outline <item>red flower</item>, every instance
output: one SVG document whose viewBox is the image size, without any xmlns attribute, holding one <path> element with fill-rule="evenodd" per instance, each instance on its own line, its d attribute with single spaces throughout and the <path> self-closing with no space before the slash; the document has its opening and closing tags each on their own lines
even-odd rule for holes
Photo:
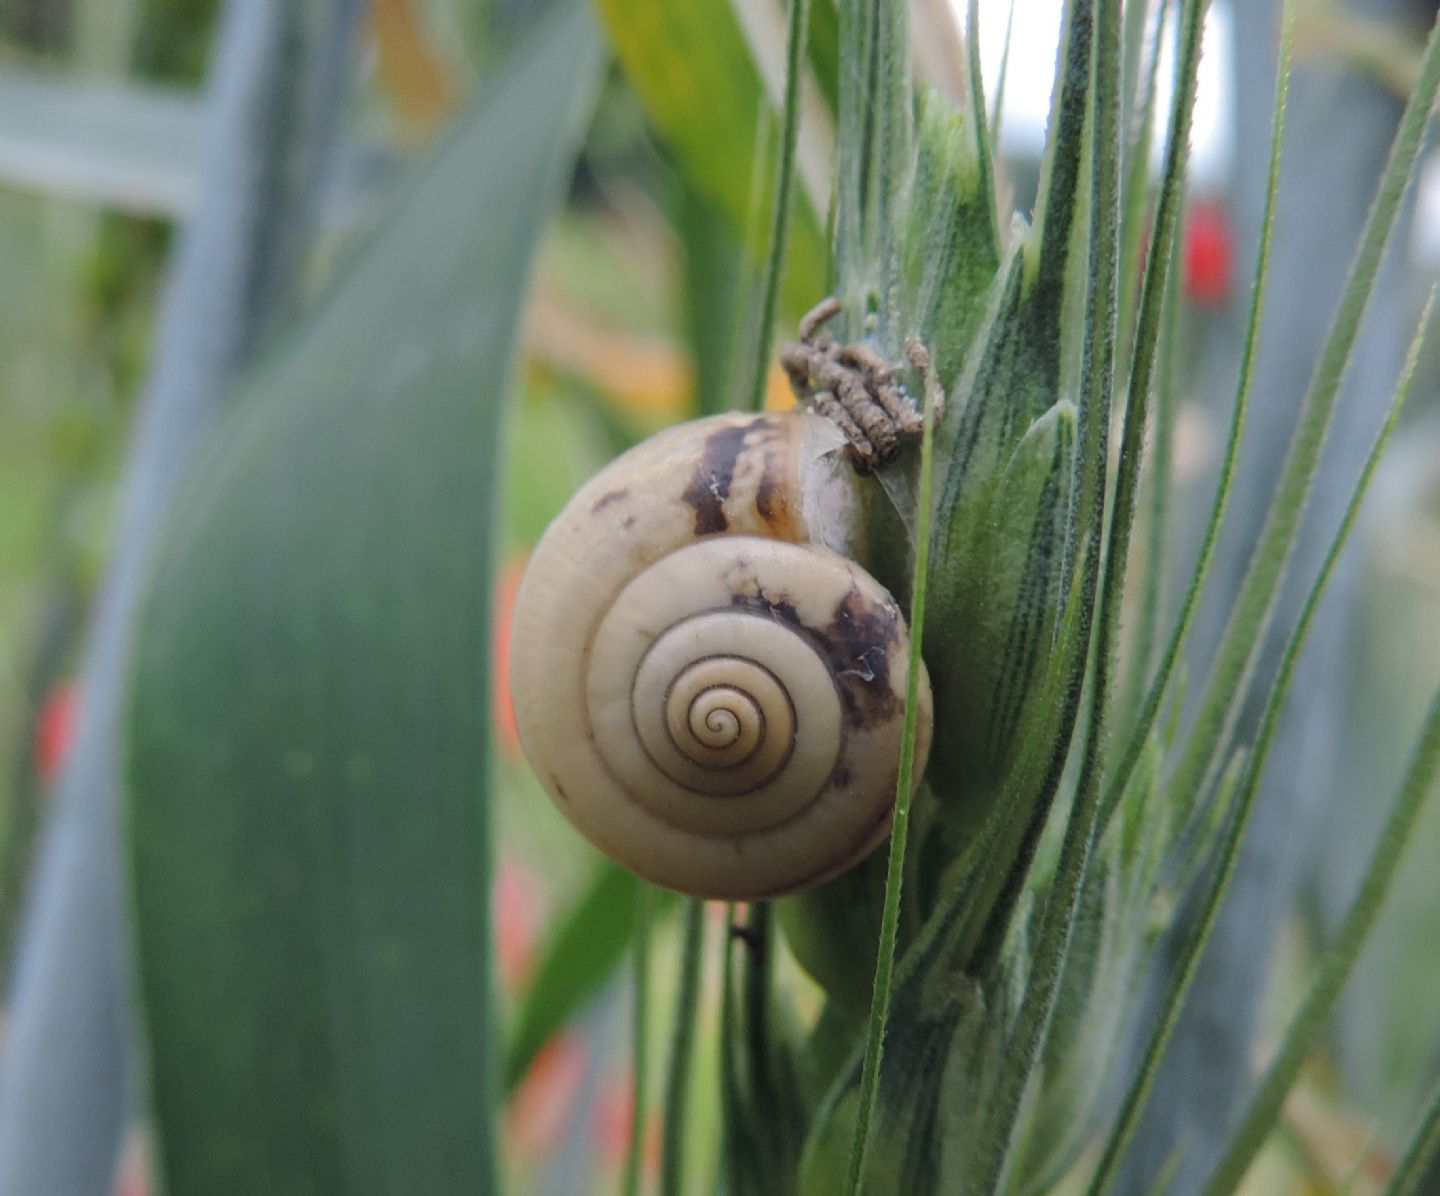
<svg viewBox="0 0 1440 1196">
<path fill-rule="evenodd" d="M 1222 307 L 1230 298 L 1234 260 L 1234 239 L 1229 219 L 1222 204 L 1213 200 L 1198 200 L 1190 206 L 1184 234 L 1184 290 L 1189 299 L 1198 305 L 1208 307 Z"/>
<path fill-rule="evenodd" d="M 36 723 L 33 748 L 35 768 L 42 785 L 49 789 L 54 785 L 68 757 L 73 742 L 79 695 L 79 683 L 64 681 L 53 686 L 41 705 Z"/>
</svg>

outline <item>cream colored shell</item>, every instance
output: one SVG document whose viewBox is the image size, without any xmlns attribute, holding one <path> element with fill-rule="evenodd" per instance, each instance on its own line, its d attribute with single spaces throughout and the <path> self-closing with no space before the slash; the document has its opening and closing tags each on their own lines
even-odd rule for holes
<svg viewBox="0 0 1440 1196">
<path fill-rule="evenodd" d="M 900 609 L 873 577 L 832 549 L 850 550 L 856 482 L 834 425 L 811 414 L 718 416 L 673 428 L 626 453 L 579 491 L 547 531 L 530 560 L 517 599 L 511 646 L 511 690 L 521 741 L 542 783 L 575 826 L 611 857 L 658 884 L 697 896 L 738 899 L 776 895 L 816 884 L 855 864 L 887 834 L 895 794 L 909 641 Z M 922 676 L 916 778 L 922 774 L 930 737 L 930 687 Z"/>
</svg>

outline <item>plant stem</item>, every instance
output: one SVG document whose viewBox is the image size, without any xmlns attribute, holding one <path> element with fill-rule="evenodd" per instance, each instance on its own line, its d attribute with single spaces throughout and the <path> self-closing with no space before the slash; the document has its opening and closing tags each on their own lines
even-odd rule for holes
<svg viewBox="0 0 1440 1196">
<path fill-rule="evenodd" d="M 649 1028 L 649 965 L 651 930 L 651 886 L 642 880 L 635 889 L 635 931 L 633 965 L 632 1078 L 631 1126 L 622 1184 L 624 1196 L 639 1196 L 644 1149 L 647 1094 Z"/>
<path fill-rule="evenodd" d="M 686 905 L 680 973 L 666 1092 L 661 1164 L 660 1196 L 682 1196 L 691 1069 L 696 1028 L 703 935 L 704 901 L 692 898 Z"/>
<path fill-rule="evenodd" d="M 936 418 L 938 383 L 928 368 L 923 371 L 925 378 L 925 424 L 922 436 L 914 570 L 903 738 L 901 745 L 894 818 L 890 839 L 885 895 L 855 1129 L 848 1167 L 846 1190 L 853 1195 L 860 1191 L 869 1126 L 877 1096 L 885 1026 L 889 1012 L 898 928 L 902 878 L 908 832 L 914 762 L 928 569 L 932 510 L 934 427 Z"/>
<path fill-rule="evenodd" d="M 766 269 L 750 408 L 757 411 L 763 409 L 769 373 L 768 368 L 773 339 L 773 328 L 781 278 L 785 262 L 799 117 L 799 81 L 803 67 L 810 0 L 790 0 L 787 40 L 787 60 L 780 161 L 778 166 L 769 255 Z"/>
</svg>

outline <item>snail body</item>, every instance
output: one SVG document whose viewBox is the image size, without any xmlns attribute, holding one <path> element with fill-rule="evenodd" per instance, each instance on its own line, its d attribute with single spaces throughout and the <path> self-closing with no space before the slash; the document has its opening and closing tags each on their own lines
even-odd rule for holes
<svg viewBox="0 0 1440 1196">
<path fill-rule="evenodd" d="M 856 479 L 845 458 L 845 438 L 831 422 L 809 413 L 719 416 L 671 428 L 620 457 L 579 491 L 537 545 L 518 593 L 511 645 L 512 698 L 521 741 L 541 782 L 573 824 L 607 854 L 655 883 L 697 896 L 745 900 L 795 891 L 834 876 L 866 855 L 889 831 L 902 733 L 908 635 L 899 606 L 878 582 L 851 559 L 857 514 Z M 922 774 L 930 736 L 930 689 L 922 676 L 916 778 Z"/>
</svg>

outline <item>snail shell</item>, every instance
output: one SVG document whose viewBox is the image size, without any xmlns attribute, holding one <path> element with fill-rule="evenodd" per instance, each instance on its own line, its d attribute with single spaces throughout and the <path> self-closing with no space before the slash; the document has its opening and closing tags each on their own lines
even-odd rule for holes
<svg viewBox="0 0 1440 1196">
<path fill-rule="evenodd" d="M 541 781 L 573 825 L 613 858 L 659 885 L 697 896 L 738 899 L 777 895 L 817 884 L 856 863 L 883 839 L 890 826 L 902 729 L 909 638 L 900 607 L 876 580 L 837 550 L 849 552 L 856 519 L 856 485 L 838 428 L 818 416 L 798 413 L 724 415 L 671 428 L 620 457 L 579 491 L 536 546 L 518 593 L 511 645 L 512 698 L 521 741 Z M 915 777 L 921 777 L 929 747 L 931 712 L 928 679 L 922 676 Z"/>
</svg>

